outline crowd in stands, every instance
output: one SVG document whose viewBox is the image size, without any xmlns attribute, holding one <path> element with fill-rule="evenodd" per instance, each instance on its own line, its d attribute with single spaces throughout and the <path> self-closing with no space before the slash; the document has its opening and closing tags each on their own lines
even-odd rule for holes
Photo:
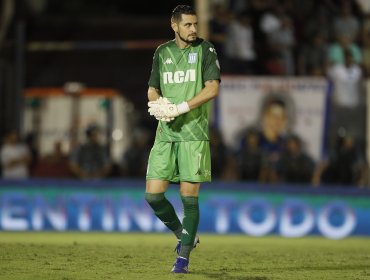
<svg viewBox="0 0 370 280">
<path fill-rule="evenodd" d="M 363 78 L 370 76 L 370 1 L 328 0 L 301 1 L 297 0 L 213 0 L 212 15 L 210 22 L 210 40 L 217 50 L 223 74 L 324 77 L 331 80 L 334 88 L 330 104 L 330 122 L 328 134 L 327 155 L 319 162 L 315 162 L 305 149 L 305 143 L 298 135 L 286 133 L 285 128 L 289 119 L 284 103 L 278 99 L 270 99 L 264 105 L 260 123 L 241 132 L 238 147 L 232 150 L 224 144 L 222 133 L 213 126 L 210 130 L 210 138 L 212 161 L 212 175 L 215 180 L 258 182 L 262 184 L 286 183 L 303 186 L 338 186 L 369 187 L 369 170 L 365 155 L 366 110 L 362 85 Z M 100 131 L 97 126 L 90 126 L 85 130 L 86 141 L 75 147 L 68 156 L 62 152 L 61 143 L 57 142 L 52 153 L 45 157 L 40 158 L 30 138 L 22 142 L 15 131 L 8 132 L 3 139 L 0 153 L 2 179 L 37 177 L 95 179 L 111 177 L 130 178 L 145 178 L 147 160 L 153 137 L 146 129 L 139 129 L 133 133 L 133 140 L 131 145 L 122 156 L 121 162 L 112 162 L 109 156 L 109 148 L 101 143 L 99 137 Z"/>
</svg>

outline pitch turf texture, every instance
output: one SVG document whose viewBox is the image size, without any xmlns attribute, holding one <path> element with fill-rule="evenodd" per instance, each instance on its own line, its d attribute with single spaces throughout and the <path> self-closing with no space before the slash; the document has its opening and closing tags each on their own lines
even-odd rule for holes
<svg viewBox="0 0 370 280">
<path fill-rule="evenodd" d="M 173 251 L 176 241 L 171 234 L 134 234 L 102 233 L 22 233 L 0 232 L 0 279 L 58 279 L 62 280 L 75 279 L 123 279 L 127 280 L 136 279 L 144 280 L 149 279 L 207 279 L 226 280 L 315 279 L 370 279 L 370 239 L 364 238 L 350 238 L 338 241 L 325 239 L 321 237 L 314 237 L 295 239 L 288 239 L 280 237 L 269 237 L 255 238 L 237 235 L 201 235 L 201 244 L 193 251 L 190 266 L 190 275 L 174 275 L 169 272 L 176 256 Z"/>
</svg>

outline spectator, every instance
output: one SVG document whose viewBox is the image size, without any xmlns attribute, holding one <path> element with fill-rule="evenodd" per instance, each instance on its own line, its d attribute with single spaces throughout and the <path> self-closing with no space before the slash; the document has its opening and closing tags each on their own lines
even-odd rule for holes
<svg viewBox="0 0 370 280">
<path fill-rule="evenodd" d="M 29 177 L 29 164 L 31 159 L 29 150 L 26 145 L 25 145 L 19 141 L 18 133 L 16 131 L 12 131 L 7 133 L 4 139 L 4 143 L 0 151 L 2 168 L 2 177 L 6 179 L 25 179 Z"/>
<path fill-rule="evenodd" d="M 73 176 L 70 169 L 68 166 L 68 157 L 63 153 L 62 148 L 62 143 L 58 141 L 54 145 L 54 149 L 51 154 L 45 157 L 38 160 L 35 165 L 33 171 L 31 175 L 35 177 L 44 177 L 61 178 L 65 178 Z"/>
<path fill-rule="evenodd" d="M 334 88 L 331 105 L 331 120 L 329 136 L 330 145 L 334 146 L 334 141 L 339 130 L 344 128 L 360 142 L 364 142 L 366 116 L 365 118 L 365 106 L 363 105 L 362 88 L 361 89 L 362 81 L 362 70 L 354 61 L 351 51 L 346 49 L 345 54 L 345 64 L 336 64 L 331 67 L 328 72 L 328 77 L 332 80 Z"/>
<path fill-rule="evenodd" d="M 355 140 L 351 135 L 343 133 L 344 134 L 337 137 L 336 147 L 333 153 L 329 157 L 329 159 L 322 162 L 315 173 L 314 181 L 314 185 L 318 185 L 322 182 L 325 184 L 329 184 L 353 186 L 363 186 L 367 183 L 368 177 L 368 168 L 366 162 L 357 148 Z"/>
<path fill-rule="evenodd" d="M 295 66 L 293 54 L 293 49 L 295 44 L 294 30 L 291 19 L 285 15 L 280 18 L 280 26 L 275 31 L 268 34 L 268 41 L 271 51 L 277 53 L 282 59 L 283 73 L 286 75 L 295 75 Z"/>
<path fill-rule="evenodd" d="M 254 49 L 253 30 L 251 24 L 252 19 L 250 13 L 244 12 L 235 17 L 237 18 L 231 22 L 228 30 L 227 39 L 225 45 L 225 50 L 228 62 L 232 67 L 232 72 L 239 74 L 250 74 L 254 73 L 254 64 L 256 57 Z"/>
<path fill-rule="evenodd" d="M 279 180 L 289 183 L 304 183 L 306 184 L 311 183 L 313 177 L 314 167 L 314 162 L 310 156 L 303 150 L 302 143 L 301 139 L 297 135 L 292 135 L 287 138 L 286 142 L 286 146 L 284 151 L 281 156 L 277 164 L 278 166 L 277 168 L 278 172 Z"/>
<path fill-rule="evenodd" d="M 360 30 L 360 23 L 358 19 L 354 16 L 352 12 L 351 3 L 346 1 L 341 5 L 340 12 L 339 16 L 335 17 L 333 21 L 334 31 L 337 38 L 344 36 L 348 37 L 351 41 L 357 41 Z"/>
<path fill-rule="evenodd" d="M 246 131 L 246 133 L 242 139 L 241 148 L 237 156 L 238 164 L 238 168 L 239 178 L 242 180 L 251 181 L 255 181 L 255 182 L 259 181 L 260 177 L 262 160 L 262 155 L 261 150 L 259 145 L 260 141 L 260 135 L 257 129 L 251 128 Z"/>
<path fill-rule="evenodd" d="M 147 159 L 148 159 L 151 147 L 149 142 L 150 136 L 148 132 L 141 129 L 137 129 L 133 134 L 133 140 L 131 146 L 124 152 L 121 168 L 121 175 L 129 177 L 144 177 L 146 173 L 147 167 Z"/>
<path fill-rule="evenodd" d="M 107 147 L 99 143 L 100 132 L 98 127 L 95 125 L 90 125 L 86 130 L 87 143 L 81 145 L 75 149 L 72 154 L 70 160 L 70 166 L 71 170 L 75 176 L 81 179 L 95 179 L 102 178 L 106 177 L 109 173 L 111 169 L 111 163 L 109 158 L 107 154 Z"/>
<path fill-rule="evenodd" d="M 364 20 L 362 30 L 362 37 L 363 51 L 362 49 L 363 57 L 363 64 L 365 71 L 365 73 L 366 77 L 370 77 L 370 14 L 368 14 Z"/>
<path fill-rule="evenodd" d="M 344 64 L 345 62 L 345 50 L 349 50 L 351 53 L 356 64 L 361 64 L 362 62 L 362 55 L 360 47 L 356 44 L 352 42 L 350 37 L 346 35 L 342 35 L 337 39 L 339 40 L 335 42 L 329 46 L 328 55 L 330 65 L 331 64 Z"/>
<path fill-rule="evenodd" d="M 225 63 L 225 45 L 227 34 L 228 27 L 232 17 L 231 13 L 222 5 L 218 4 L 213 7 L 213 16 L 209 24 L 210 38 L 210 42 L 212 42 L 218 54 L 218 59 L 220 60 L 220 64 L 224 70 L 228 71 L 229 67 Z"/>
<path fill-rule="evenodd" d="M 300 75 L 321 76 L 325 76 L 327 65 L 328 60 L 327 45 L 324 36 L 320 33 L 319 33 L 312 37 L 312 42 L 302 47 L 300 53 L 298 57 L 298 74 Z"/>
</svg>

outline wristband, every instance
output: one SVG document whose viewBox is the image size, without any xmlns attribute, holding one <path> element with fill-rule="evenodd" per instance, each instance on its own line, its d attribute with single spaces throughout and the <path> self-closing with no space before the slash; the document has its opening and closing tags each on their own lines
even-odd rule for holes
<svg viewBox="0 0 370 280">
<path fill-rule="evenodd" d="M 185 101 L 177 105 L 178 112 L 180 115 L 186 113 L 190 111 L 190 108 L 187 102 Z"/>
</svg>

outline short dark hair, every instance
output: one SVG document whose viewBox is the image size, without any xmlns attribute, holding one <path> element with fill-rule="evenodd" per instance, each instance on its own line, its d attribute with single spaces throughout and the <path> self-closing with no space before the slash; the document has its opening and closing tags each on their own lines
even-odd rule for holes
<svg viewBox="0 0 370 280">
<path fill-rule="evenodd" d="M 196 15 L 196 13 L 194 9 L 190 6 L 186 5 L 179 5 L 175 7 L 171 14 L 171 20 L 175 22 L 177 22 L 181 21 L 182 17 L 182 14 L 191 15 Z"/>
</svg>

